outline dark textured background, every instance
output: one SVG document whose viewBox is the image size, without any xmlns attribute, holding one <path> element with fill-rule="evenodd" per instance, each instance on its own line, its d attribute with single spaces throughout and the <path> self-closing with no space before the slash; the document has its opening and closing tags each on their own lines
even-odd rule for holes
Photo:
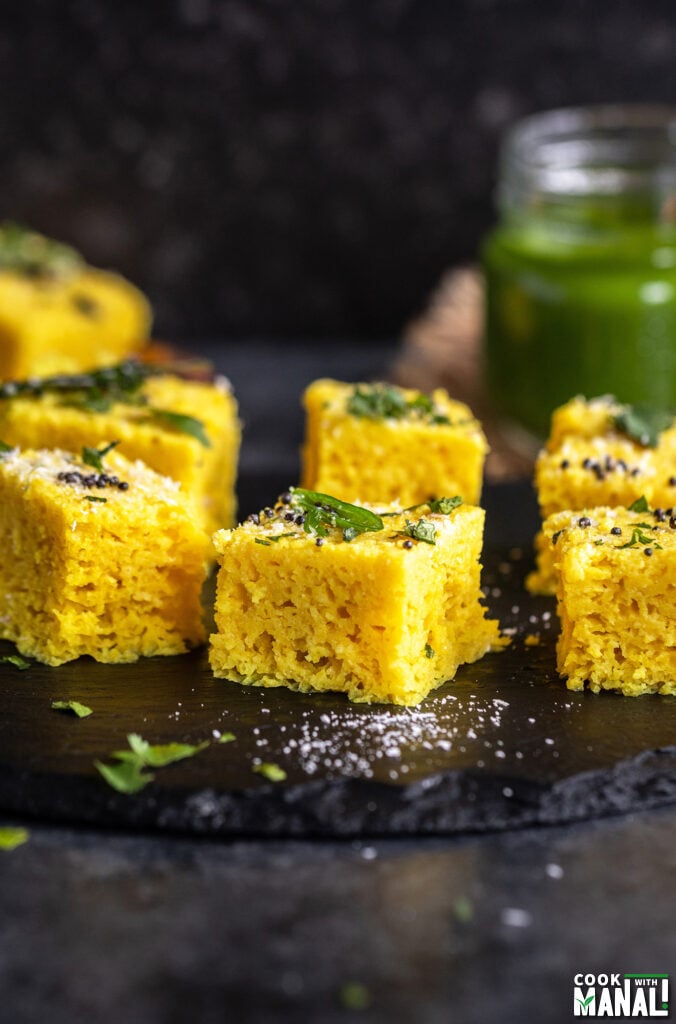
<svg viewBox="0 0 676 1024">
<path fill-rule="evenodd" d="M 497 141 L 503 129 L 522 114 L 562 104 L 602 101 L 676 99 L 676 17 L 671 0 L 456 0 L 294 0 L 180 0 L 140 3 L 136 0 L 25 0 L 0 12 L 0 212 L 76 243 L 94 263 L 118 267 L 147 290 L 156 308 L 158 335 L 175 338 L 214 336 L 392 337 L 421 306 L 444 266 L 475 256 L 478 240 L 493 218 L 491 199 Z"/>
</svg>

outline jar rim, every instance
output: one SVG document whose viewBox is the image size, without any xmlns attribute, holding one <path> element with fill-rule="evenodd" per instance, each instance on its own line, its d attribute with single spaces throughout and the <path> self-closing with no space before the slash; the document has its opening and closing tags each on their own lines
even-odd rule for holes
<svg viewBox="0 0 676 1024">
<path fill-rule="evenodd" d="M 530 115 L 517 122 L 505 137 L 501 151 L 502 182 L 519 192 L 524 191 L 563 197 L 593 194 L 599 196 L 650 190 L 662 193 L 676 188 L 676 107 L 656 104 L 611 104 L 595 106 L 559 108 Z"/>
</svg>

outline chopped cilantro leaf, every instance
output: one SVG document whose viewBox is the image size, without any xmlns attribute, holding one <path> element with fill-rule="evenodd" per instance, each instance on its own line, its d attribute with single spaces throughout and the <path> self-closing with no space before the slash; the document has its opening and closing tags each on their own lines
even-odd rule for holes
<svg viewBox="0 0 676 1024">
<path fill-rule="evenodd" d="M 424 650 L 426 658 L 431 659 L 435 657 L 436 653 L 429 643 L 426 643 Z"/>
<path fill-rule="evenodd" d="M 133 794 L 139 792 L 154 779 L 154 775 L 143 771 L 144 764 L 138 760 L 133 758 L 128 760 L 126 759 L 115 765 L 106 764 L 97 760 L 93 763 L 107 783 L 118 792 L 125 794 Z"/>
<path fill-rule="evenodd" d="M 181 433 L 191 436 L 196 439 L 205 447 L 210 448 L 211 443 L 207 435 L 203 421 L 192 416 L 168 410 L 151 407 L 149 411 L 152 417 L 167 426 Z"/>
<path fill-rule="evenodd" d="M 392 386 L 383 384 L 376 384 L 372 385 L 357 385 L 348 399 L 346 405 L 347 412 L 351 415 L 359 418 L 380 419 L 390 418 L 399 419 L 405 417 L 409 409 L 409 404 L 401 391 Z"/>
<path fill-rule="evenodd" d="M 155 775 L 144 770 L 148 768 L 161 768 L 176 762 L 193 756 L 209 746 L 209 740 L 196 745 L 177 743 L 151 745 L 138 734 L 133 733 L 126 736 L 130 749 L 114 751 L 111 755 L 118 763 L 111 765 L 95 761 L 96 768 L 108 783 L 119 792 L 130 794 L 138 792 L 154 779 Z"/>
<path fill-rule="evenodd" d="M 218 738 L 217 742 L 220 744 L 224 744 L 232 742 L 236 740 L 236 735 L 231 732 L 223 732 Z"/>
<path fill-rule="evenodd" d="M 30 662 L 18 655 L 5 655 L 0 657 L 0 664 L 10 664 L 20 670 L 25 670 L 29 668 L 31 664 Z"/>
<path fill-rule="evenodd" d="M 274 782 L 284 781 L 287 777 L 287 773 L 275 763 L 263 762 L 254 765 L 252 769 L 254 772 L 261 775 L 269 781 Z"/>
<path fill-rule="evenodd" d="M 614 546 L 618 549 L 622 549 L 634 547 L 638 544 L 645 545 L 650 545 L 655 548 L 662 549 L 662 546 L 651 537 L 647 536 L 643 533 L 643 529 L 655 529 L 650 524 L 640 523 L 633 527 L 630 540 L 623 544 Z"/>
<path fill-rule="evenodd" d="M 107 503 L 107 498 L 103 497 L 90 495 L 86 495 L 83 499 L 93 503 Z"/>
<path fill-rule="evenodd" d="M 10 452 L 13 450 L 13 446 L 10 445 L 1 440 L 0 441 L 0 454 L 5 454 Z"/>
<path fill-rule="evenodd" d="M 400 388 L 387 384 L 377 383 L 369 385 L 356 385 L 346 403 L 346 410 L 349 414 L 358 418 L 366 418 L 374 420 L 391 419 L 399 420 L 409 418 L 427 421 L 434 424 L 449 424 L 448 418 L 438 413 L 431 398 L 423 393 L 419 393 L 409 400 Z"/>
<path fill-rule="evenodd" d="M 269 539 L 265 539 L 257 537 L 253 539 L 255 543 L 264 546 L 272 546 L 272 545 Z"/>
<path fill-rule="evenodd" d="M 673 414 L 667 410 L 654 408 L 646 406 L 637 405 L 626 407 L 618 414 L 613 417 L 613 422 L 616 429 L 641 445 L 653 448 L 657 446 L 660 433 L 672 425 L 673 421 Z"/>
<path fill-rule="evenodd" d="M 458 507 L 463 504 L 463 499 L 459 496 L 452 497 L 444 497 L 431 500 L 428 504 L 432 513 L 439 513 L 448 514 Z"/>
<path fill-rule="evenodd" d="M 209 741 L 204 741 L 196 745 L 175 742 L 162 745 L 151 745 L 139 735 L 133 733 L 128 735 L 127 740 L 132 751 L 144 764 L 154 768 L 159 768 L 190 757 L 194 756 L 209 746 Z"/>
<path fill-rule="evenodd" d="M 7 381 L 0 383 L 0 399 L 11 399 L 17 397 L 35 397 L 47 393 L 58 395 L 60 404 L 95 411 L 106 411 L 116 402 L 135 405 L 145 403 L 140 390 L 147 378 L 159 371 L 147 366 L 143 366 L 133 360 L 127 360 L 111 367 L 105 367 L 89 373 L 77 374 L 62 374 L 41 378 L 31 378 L 20 381 Z"/>
<path fill-rule="evenodd" d="M 56 710 L 72 712 L 79 718 L 84 718 L 90 716 L 93 712 L 91 708 L 75 700 L 56 700 L 51 702 L 51 708 Z"/>
<path fill-rule="evenodd" d="M 628 508 L 629 511 L 634 512 L 641 513 L 650 511 L 650 507 L 647 500 L 644 495 L 634 501 Z"/>
<path fill-rule="evenodd" d="M 84 446 L 82 450 L 82 459 L 83 463 L 96 469 L 101 473 L 103 469 L 102 459 L 121 442 L 113 441 L 99 449 Z"/>
<path fill-rule="evenodd" d="M 565 531 L 565 529 L 561 529 L 557 531 L 552 535 L 552 545 L 555 546 L 561 536 Z"/>
<path fill-rule="evenodd" d="M 7 851 L 12 851 L 29 840 L 29 832 L 26 828 L 9 826 L 0 826 L 0 850 Z"/>
<path fill-rule="evenodd" d="M 436 545 L 436 530 L 433 523 L 423 517 L 416 522 L 407 521 L 404 530 L 398 531 L 398 535 L 410 537 L 419 541 L 432 545 Z"/>
</svg>

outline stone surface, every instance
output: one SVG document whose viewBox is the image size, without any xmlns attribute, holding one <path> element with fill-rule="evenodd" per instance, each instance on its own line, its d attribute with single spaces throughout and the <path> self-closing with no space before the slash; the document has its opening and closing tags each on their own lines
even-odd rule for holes
<svg viewBox="0 0 676 1024">
<path fill-rule="evenodd" d="M 341 1024 L 348 1021 L 441 1024 L 518 1024 L 530 1017 L 546 1024 L 572 1019 L 574 973 L 671 969 L 676 952 L 669 882 L 676 870 L 676 812 L 669 810 L 565 828 L 531 829 L 487 837 L 417 841 L 224 843 L 33 826 L 29 842 L 11 853 L 0 853 L 0 984 L 4 1008 L 15 1024 L 49 1019 L 54 1024 L 117 1024 L 122 1013 L 127 1024 L 178 1024 L 182 1021 L 305 1024 Z M 359 1013 L 343 1008 L 347 984 L 364 985 L 371 1007 Z"/>
<path fill-rule="evenodd" d="M 31 832 L 28 843 L 0 856 L 0 988 L 3 1012 L 15 1024 L 119 1024 L 181 1024 L 188 1019 L 208 1024 L 229 1020 L 242 1024 L 342 1024 L 349 1021 L 439 1024 L 521 1024 L 526 1018 L 549 1024 L 572 1019 L 575 972 L 669 972 L 676 956 L 672 883 L 676 865 L 676 811 L 672 807 L 559 827 L 543 826 L 448 838 L 252 841 L 150 835 L 137 830 L 78 828 L 24 819 Z M 295 405 L 298 383 L 325 365 L 326 349 L 282 361 L 281 349 L 230 347 L 227 354 L 215 343 L 199 347 L 217 356 L 220 370 L 230 371 L 241 395 L 244 415 L 256 425 L 245 443 L 244 460 L 264 474 L 266 464 L 259 445 L 277 420 L 256 402 L 257 380 L 266 396 L 274 375 L 283 432 L 290 439 L 302 423 Z M 390 356 L 383 349 L 375 366 L 372 350 L 346 346 L 341 350 L 345 378 L 379 371 Z M 359 1013 L 344 1006 L 353 985 L 370 1006 Z M 510 543 L 518 543 L 528 523 L 508 523 Z M 620 772 L 614 786 L 620 812 L 624 791 Z M 3 812 L 0 825 L 20 824 L 20 817 Z M 650 771 L 656 755 L 646 754 L 642 764 Z M 287 449 L 284 472 L 295 464 Z"/>
</svg>

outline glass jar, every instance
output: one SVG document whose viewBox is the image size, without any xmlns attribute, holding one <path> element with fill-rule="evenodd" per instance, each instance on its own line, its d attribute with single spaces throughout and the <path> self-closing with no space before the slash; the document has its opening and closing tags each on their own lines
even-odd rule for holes
<svg viewBox="0 0 676 1024">
<path fill-rule="evenodd" d="M 510 132 L 502 148 L 498 197 L 501 221 L 486 241 L 483 252 L 486 286 L 486 365 L 488 386 L 498 411 L 540 438 L 547 435 L 551 410 L 575 395 L 613 395 L 622 402 L 676 408 L 676 110 L 658 107 L 612 106 L 552 111 L 525 119 Z"/>
</svg>

